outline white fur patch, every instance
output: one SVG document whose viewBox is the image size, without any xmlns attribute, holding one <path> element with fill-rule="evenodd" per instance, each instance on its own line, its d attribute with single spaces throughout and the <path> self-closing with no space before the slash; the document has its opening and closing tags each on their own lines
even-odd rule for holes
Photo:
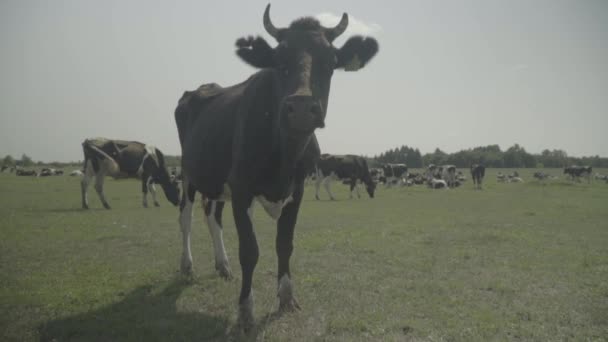
<svg viewBox="0 0 608 342">
<path fill-rule="evenodd" d="M 256 196 L 256 198 L 262 205 L 268 215 L 275 220 L 276 220 L 280 217 L 283 207 L 293 200 L 293 198 L 291 195 L 284 200 L 276 202 L 272 202 L 267 200 L 263 195 Z"/>
</svg>

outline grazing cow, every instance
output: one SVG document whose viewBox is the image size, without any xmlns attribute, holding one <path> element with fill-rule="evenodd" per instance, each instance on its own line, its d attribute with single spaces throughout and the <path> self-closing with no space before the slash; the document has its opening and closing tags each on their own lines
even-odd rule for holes
<svg viewBox="0 0 608 342">
<path fill-rule="evenodd" d="M 38 175 L 38 173 L 34 170 L 24 170 L 20 168 L 17 168 L 16 171 L 16 175 L 19 176 L 33 176 L 37 177 Z"/>
<path fill-rule="evenodd" d="M 438 167 L 438 170 L 437 170 L 440 175 L 441 179 L 445 180 L 449 188 L 452 188 L 456 186 L 456 167 L 453 165 L 445 165 Z"/>
<path fill-rule="evenodd" d="M 104 176 L 110 176 L 116 179 L 123 178 L 142 178 L 143 206 L 147 208 L 147 192 L 151 192 L 155 206 L 159 206 L 156 196 L 156 189 L 152 183 L 160 184 L 164 191 L 166 198 L 176 206 L 179 202 L 179 189 L 176 182 L 171 182 L 164 160 L 164 156 L 161 151 L 152 146 L 133 141 L 113 140 L 102 138 L 86 139 L 82 144 L 84 155 L 84 176 L 81 182 L 82 208 L 88 209 L 87 189 L 91 179 L 95 176 L 95 188 L 104 207 L 110 209 L 103 190 Z"/>
<path fill-rule="evenodd" d="M 568 175 L 572 181 L 577 180 L 579 183 L 581 177 L 586 178 L 588 183 L 591 183 L 592 166 L 583 166 L 573 165 L 568 167 L 564 168 L 564 174 Z"/>
<path fill-rule="evenodd" d="M 481 164 L 472 164 L 470 168 L 471 176 L 473 180 L 474 186 L 477 189 L 482 189 L 482 182 L 485 175 L 485 166 Z"/>
<path fill-rule="evenodd" d="M 388 188 L 394 183 L 404 185 L 406 184 L 406 180 L 408 168 L 406 164 L 393 164 L 389 163 L 382 166 L 383 172 L 386 179 L 385 183 Z"/>
<path fill-rule="evenodd" d="M 350 198 L 353 198 L 353 192 L 356 188 L 357 197 L 360 198 L 359 190 L 357 185 L 357 181 L 364 183 L 369 196 L 373 198 L 376 185 L 373 181 L 368 166 L 367 161 L 362 157 L 354 155 L 337 155 L 323 154 L 317 162 L 316 167 L 317 174 L 315 183 L 316 187 L 315 198 L 319 201 L 319 189 L 322 182 L 324 187 L 329 195 L 331 200 L 335 200 L 330 188 L 330 182 L 333 178 L 348 182 L 346 184 L 350 185 Z"/>
<path fill-rule="evenodd" d="M 447 183 L 445 180 L 441 179 L 431 178 L 427 183 L 427 184 L 430 188 L 437 189 L 444 188 L 442 189 L 447 189 L 449 188 Z"/>
<path fill-rule="evenodd" d="M 245 331 L 253 326 L 253 314 L 252 279 L 259 253 L 252 221 L 252 207 L 254 199 L 261 203 L 266 212 L 277 221 L 276 251 L 278 258 L 278 294 L 281 310 L 293 310 L 299 307 L 293 295 L 289 261 L 293 248 L 294 229 L 303 194 L 305 178 L 321 153 L 313 131 L 324 126 L 329 96 L 330 82 L 334 69 L 342 68 L 348 71 L 355 71 L 366 65 L 379 49 L 377 43 L 373 38 L 352 37 L 339 49 L 332 46 L 332 41 L 344 32 L 348 24 L 348 17 L 345 13 L 335 28 L 323 28 L 316 19 L 308 17 L 296 20 L 287 28 L 276 28 L 271 21 L 267 5 L 264 15 L 264 28 L 279 44 L 273 48 L 261 37 L 240 38 L 237 42 L 237 54 L 243 61 L 261 70 L 239 84 L 224 88 L 214 83 L 201 85 L 197 90 L 185 92 L 178 104 L 175 115 L 182 151 L 183 199 L 180 209 L 180 225 L 183 237 L 182 272 L 189 275 L 192 271 L 192 258 L 190 244 L 192 210 L 196 192 L 202 193 L 206 219 L 213 240 L 216 268 L 223 277 L 231 276 L 222 236 L 221 218 L 224 202 L 230 198 L 239 241 L 239 257 L 242 273 L 238 322 Z"/>
<path fill-rule="evenodd" d="M 80 170 L 72 170 L 74 171 L 70 172 L 69 176 L 83 176 L 83 172 Z"/>
<path fill-rule="evenodd" d="M 63 170 L 59 170 L 52 168 L 43 168 L 40 173 L 39 175 L 40 177 L 53 176 L 63 175 Z"/>
</svg>

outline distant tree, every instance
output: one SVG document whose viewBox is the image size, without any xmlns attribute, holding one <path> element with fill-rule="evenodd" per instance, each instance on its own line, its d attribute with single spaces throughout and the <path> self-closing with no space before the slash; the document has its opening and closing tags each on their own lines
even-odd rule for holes
<svg viewBox="0 0 608 342">
<path fill-rule="evenodd" d="M 2 165 L 7 166 L 13 166 L 15 165 L 15 161 L 13 157 L 11 155 L 7 155 L 3 158 Z"/>
<path fill-rule="evenodd" d="M 20 161 L 20 165 L 24 167 L 28 167 L 33 165 L 34 163 L 30 156 L 25 155 L 27 154 L 22 154 L 21 160 Z"/>
</svg>

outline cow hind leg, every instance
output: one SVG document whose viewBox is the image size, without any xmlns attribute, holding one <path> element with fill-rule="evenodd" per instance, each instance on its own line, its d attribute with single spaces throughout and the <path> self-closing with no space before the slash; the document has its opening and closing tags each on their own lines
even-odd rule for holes
<svg viewBox="0 0 608 342">
<path fill-rule="evenodd" d="M 92 166 L 89 166 L 90 162 L 89 161 L 85 167 L 85 171 L 81 181 L 81 192 L 82 208 L 85 209 L 89 209 L 88 200 L 88 195 L 87 193 L 89 184 L 93 176 L 93 173 Z"/>
<path fill-rule="evenodd" d="M 179 219 L 180 229 L 182 233 L 182 254 L 180 266 L 181 273 L 185 275 L 192 275 L 192 266 L 193 264 L 191 250 L 191 229 L 193 208 L 193 204 L 196 191 L 188 185 L 188 183 L 185 178 L 183 182 L 184 190 L 182 200 L 180 204 L 180 210 Z"/>
<path fill-rule="evenodd" d="M 203 202 L 203 206 L 209 231 L 213 241 L 215 260 L 215 268 L 223 279 L 231 279 L 232 275 L 225 249 L 223 238 L 223 232 L 221 220 L 224 203 L 223 201 L 210 200 Z"/>
<path fill-rule="evenodd" d="M 331 200 L 335 200 L 335 199 L 331 191 L 330 186 L 331 176 L 328 176 L 323 179 L 323 184 L 325 189 L 329 196 Z"/>
<path fill-rule="evenodd" d="M 95 184 L 95 188 L 100 199 L 105 209 L 111 209 L 110 205 L 108 203 L 104 193 L 103 188 L 105 177 L 106 176 L 102 173 L 98 173 L 96 176 Z"/>
</svg>

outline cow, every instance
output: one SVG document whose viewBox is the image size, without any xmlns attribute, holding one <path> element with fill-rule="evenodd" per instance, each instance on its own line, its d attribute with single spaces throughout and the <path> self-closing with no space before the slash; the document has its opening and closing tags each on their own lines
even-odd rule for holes
<svg viewBox="0 0 608 342">
<path fill-rule="evenodd" d="M 307 17 L 296 20 L 286 28 L 276 28 L 270 18 L 268 4 L 263 15 L 264 28 L 279 44 L 273 48 L 261 37 L 238 38 L 236 53 L 243 61 L 260 70 L 241 83 L 225 88 L 215 83 L 205 84 L 194 91 L 186 91 L 179 101 L 175 112 L 175 116 L 182 152 L 183 197 L 179 219 L 183 240 L 181 271 L 187 275 L 192 273 L 192 258 L 190 244 L 192 211 L 195 193 L 202 193 L 206 221 L 212 237 L 215 253 L 215 267 L 222 277 L 230 279 L 231 273 L 223 242 L 221 219 L 225 200 L 230 200 L 239 242 L 239 258 L 242 274 L 239 301 L 238 325 L 246 332 L 254 326 L 252 280 L 259 253 L 252 221 L 252 205 L 256 199 L 271 217 L 277 221 L 276 251 L 278 259 L 277 282 L 280 311 L 291 311 L 300 308 L 294 297 L 289 262 L 293 249 L 294 230 L 303 194 L 305 177 L 311 172 L 320 152 L 314 132 L 325 125 L 331 78 L 335 69 L 355 71 L 365 66 L 378 51 L 378 44 L 374 38 L 352 37 L 340 48 L 335 48 L 331 42 L 343 33 L 349 24 L 346 12 L 338 25 L 332 28 L 325 28 L 314 18 Z"/>
<path fill-rule="evenodd" d="M 449 188 L 447 183 L 446 181 L 442 179 L 433 178 L 429 180 L 428 179 L 427 186 L 433 189 L 439 189 L 444 188 L 442 189 L 447 189 Z"/>
<path fill-rule="evenodd" d="M 21 168 L 17 168 L 16 171 L 16 175 L 19 176 L 31 176 L 38 177 L 38 172 L 34 170 L 25 170 Z"/>
<path fill-rule="evenodd" d="M 394 183 L 402 185 L 406 185 L 406 181 L 408 168 L 406 164 L 396 164 L 389 163 L 382 165 L 384 175 L 386 187 L 390 187 Z"/>
<path fill-rule="evenodd" d="M 585 166 L 571 165 L 573 166 L 565 167 L 564 170 L 564 174 L 568 175 L 572 181 L 576 180 L 576 181 L 580 182 L 580 177 L 586 178 L 588 183 L 591 183 L 592 166 Z"/>
<path fill-rule="evenodd" d="M 440 175 L 441 179 L 445 180 L 449 188 L 457 187 L 456 186 L 456 167 L 453 165 L 444 165 L 439 167 L 438 167 L 437 171 Z"/>
<path fill-rule="evenodd" d="M 42 168 L 40 172 L 39 177 L 54 176 L 62 175 L 64 174 L 63 170 L 59 170 L 52 168 Z"/>
<path fill-rule="evenodd" d="M 353 191 L 356 190 L 357 196 L 360 199 L 360 193 L 356 182 L 360 181 L 365 184 L 366 189 L 370 198 L 373 198 L 376 185 L 372 179 L 368 166 L 367 161 L 362 157 L 354 155 L 339 155 L 323 154 L 318 160 L 316 164 L 315 198 L 319 201 L 319 189 L 321 184 L 323 184 L 331 200 L 335 200 L 330 188 L 330 181 L 333 179 L 339 179 L 346 182 L 350 187 L 350 198 L 353 199 Z"/>
<path fill-rule="evenodd" d="M 473 179 L 474 187 L 477 189 L 481 190 L 482 188 L 482 182 L 485 175 L 485 166 L 481 164 L 473 164 L 470 166 L 471 178 Z"/>
<path fill-rule="evenodd" d="M 83 172 L 80 170 L 74 170 L 70 172 L 69 176 L 83 176 Z"/>
<path fill-rule="evenodd" d="M 110 176 L 116 179 L 127 178 L 140 178 L 142 182 L 142 188 L 143 198 L 142 203 L 144 207 L 148 207 L 147 193 L 151 192 L 155 207 L 160 205 L 156 197 L 156 190 L 153 183 L 160 184 L 168 201 L 175 205 L 179 205 L 179 189 L 177 183 L 171 181 L 165 164 L 163 153 L 156 147 L 135 141 L 114 140 L 103 138 L 85 139 L 82 145 L 84 156 L 84 173 L 81 183 L 82 209 L 89 209 L 87 194 L 87 189 L 91 179 L 95 176 L 95 189 L 104 207 L 110 209 L 103 190 L 105 176 Z"/>
</svg>

